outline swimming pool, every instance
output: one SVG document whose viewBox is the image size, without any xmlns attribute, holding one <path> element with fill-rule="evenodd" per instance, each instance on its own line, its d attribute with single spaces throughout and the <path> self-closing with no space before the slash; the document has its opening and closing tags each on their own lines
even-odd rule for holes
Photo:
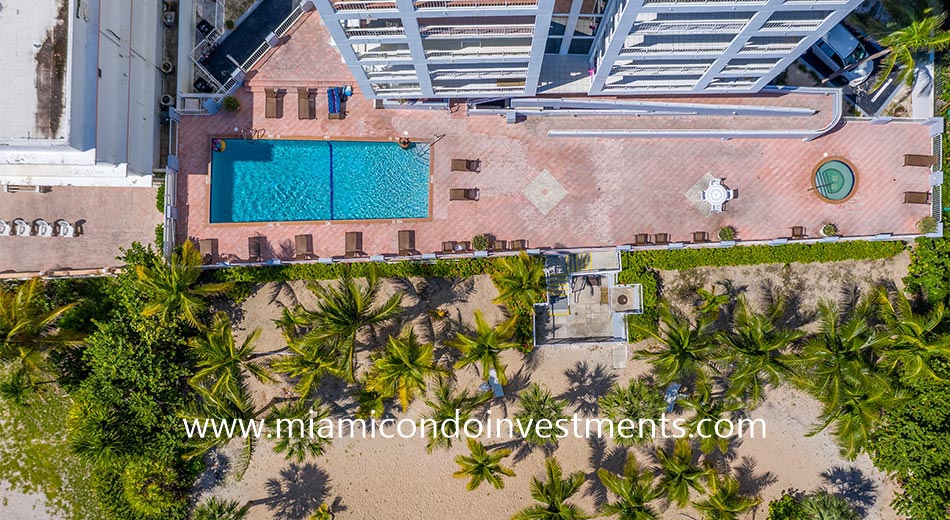
<svg viewBox="0 0 950 520">
<path fill-rule="evenodd" d="M 429 162 L 428 145 L 413 145 L 404 150 L 395 142 L 301 140 L 265 140 L 219 139 L 217 143 L 223 142 L 223 151 L 212 151 L 210 223 L 218 223 L 427 218 L 429 213 Z"/>
</svg>

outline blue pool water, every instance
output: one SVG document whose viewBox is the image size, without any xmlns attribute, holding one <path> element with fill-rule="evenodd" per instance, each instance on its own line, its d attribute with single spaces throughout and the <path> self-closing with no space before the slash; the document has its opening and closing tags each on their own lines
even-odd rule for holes
<svg viewBox="0 0 950 520">
<path fill-rule="evenodd" d="M 413 145 L 407 150 L 392 142 L 330 141 L 308 140 L 259 140 L 227 139 L 224 152 L 212 152 L 211 179 L 211 223 L 427 218 L 429 210 L 429 160 L 427 147 Z"/>
</svg>

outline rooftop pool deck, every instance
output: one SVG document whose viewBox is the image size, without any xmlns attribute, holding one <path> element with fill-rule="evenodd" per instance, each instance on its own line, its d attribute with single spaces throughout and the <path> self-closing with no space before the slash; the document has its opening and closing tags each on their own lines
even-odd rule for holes
<svg viewBox="0 0 950 520">
<path fill-rule="evenodd" d="M 526 239 L 531 247 L 596 247 L 632 243 L 637 233 L 669 233 L 671 241 L 689 241 L 695 231 L 707 231 L 713 238 L 722 226 L 735 226 L 740 241 L 789 237 L 791 226 L 805 226 L 807 236 L 816 237 L 822 224 L 834 222 L 843 235 L 916 234 L 915 222 L 930 214 L 930 205 L 901 204 L 903 191 L 929 191 L 928 168 L 902 167 L 903 154 L 931 154 L 930 127 L 919 121 L 896 120 L 883 124 L 847 118 L 825 135 L 807 142 L 800 139 L 622 139 L 548 137 L 549 130 L 572 126 L 574 117 L 531 118 L 519 124 L 506 124 L 504 117 L 467 115 L 464 105 L 451 110 L 381 110 L 357 91 L 348 101 L 345 120 L 327 120 L 324 94 L 326 87 L 355 83 L 340 60 L 325 58 L 335 53 L 317 16 L 306 16 L 294 29 L 288 42 L 274 50 L 237 94 L 243 105 L 240 112 L 182 118 L 179 138 L 178 237 L 218 239 L 222 257 L 236 260 L 246 258 L 248 236 L 264 236 L 271 248 L 268 258 L 288 258 L 297 234 L 313 234 L 314 253 L 322 257 L 343 255 L 346 231 L 363 232 L 363 250 L 370 255 L 398 252 L 398 230 L 414 229 L 416 249 L 423 253 L 441 251 L 442 241 L 469 241 L 475 234 L 490 233 L 503 240 Z M 234 132 L 234 128 L 261 128 L 266 136 L 311 136 L 322 140 L 341 135 L 395 142 L 402 135 L 432 142 L 429 218 L 420 222 L 404 220 L 213 225 L 210 221 L 209 139 Z M 814 195 L 815 166 L 832 157 L 845 158 L 861 178 L 850 200 L 832 205 Z M 721 213 L 704 212 L 695 188 L 708 173 L 738 192 Z M 319 88 L 317 119 L 303 121 L 291 114 L 297 87 Z M 718 103 L 755 103 L 782 106 L 801 104 L 803 94 L 742 97 L 714 96 Z M 283 119 L 264 118 L 264 88 L 287 88 Z M 480 201 L 449 201 L 450 188 L 479 188 Z M 451 159 L 480 159 L 481 172 L 451 172 Z M 644 118 L 612 116 L 612 126 L 624 120 L 642 127 Z M 820 108 L 818 128 L 827 120 L 828 106 Z M 723 125 L 739 125 L 743 121 L 726 118 Z M 774 126 L 790 124 L 779 119 Z"/>
</svg>

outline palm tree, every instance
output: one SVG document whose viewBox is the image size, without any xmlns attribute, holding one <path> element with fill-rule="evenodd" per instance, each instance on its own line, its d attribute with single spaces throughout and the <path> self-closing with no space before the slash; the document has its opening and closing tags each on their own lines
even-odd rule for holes
<svg viewBox="0 0 950 520">
<path fill-rule="evenodd" d="M 515 415 L 515 420 L 519 426 L 519 430 L 528 443 L 537 446 L 556 445 L 558 441 L 557 421 L 566 421 L 567 417 L 564 412 L 568 402 L 553 397 L 550 391 L 535 382 L 526 390 L 519 394 L 519 401 L 520 409 Z"/>
<path fill-rule="evenodd" d="M 197 505 L 192 512 L 191 520 L 246 520 L 248 513 L 248 506 L 241 506 L 238 502 L 231 500 L 221 500 L 216 497 L 212 497 L 207 500 Z"/>
<path fill-rule="evenodd" d="M 762 501 L 757 497 L 749 497 L 741 494 L 739 481 L 730 475 L 717 476 L 713 475 L 708 481 L 708 492 L 705 500 L 693 503 L 694 507 L 702 514 L 705 520 L 735 520 L 740 516 L 758 505 Z"/>
<path fill-rule="evenodd" d="M 639 465 L 634 455 L 629 453 L 624 465 L 623 475 L 617 475 L 602 468 L 597 471 L 598 478 L 606 489 L 618 498 L 614 501 L 605 503 L 600 510 L 601 516 L 610 516 L 614 515 L 620 520 L 659 520 L 659 513 L 648 504 L 661 496 L 661 492 L 653 487 L 654 475 Z"/>
<path fill-rule="evenodd" d="M 881 316 L 887 328 L 887 345 L 879 351 L 880 356 L 879 363 L 892 371 L 900 367 L 903 375 L 912 381 L 940 379 L 930 367 L 933 357 L 950 358 L 950 335 L 941 334 L 936 332 L 945 315 L 945 305 L 940 301 L 930 313 L 923 315 L 914 313 L 909 301 L 903 292 L 897 290 L 894 296 L 896 303 L 889 298 L 887 292 L 883 289 L 878 292 L 878 302 Z"/>
<path fill-rule="evenodd" d="M 666 300 L 660 300 L 657 305 L 661 325 L 656 329 L 636 322 L 631 326 L 641 334 L 658 340 L 663 346 L 658 350 L 640 350 L 633 355 L 637 358 L 647 360 L 652 363 L 657 373 L 659 385 L 666 385 L 678 379 L 686 378 L 696 375 L 700 380 L 704 379 L 710 369 L 710 357 L 713 352 L 708 317 L 702 314 L 694 325 L 688 318 L 674 313 Z"/>
<path fill-rule="evenodd" d="M 289 354 L 275 359 L 270 363 L 270 368 L 274 371 L 297 379 L 295 390 L 301 400 L 308 399 L 316 389 L 323 377 L 327 375 L 335 375 L 343 377 L 339 370 L 339 366 L 336 359 L 330 349 L 321 348 L 305 349 L 298 341 L 288 338 L 288 346 Z"/>
<path fill-rule="evenodd" d="M 200 327 L 198 316 L 207 305 L 204 298 L 225 292 L 233 287 L 233 282 L 197 284 L 201 272 L 202 257 L 191 240 L 186 240 L 179 250 L 173 253 L 169 263 L 158 257 L 154 258 L 151 266 L 140 265 L 134 266 L 140 289 L 148 296 L 148 302 L 141 313 L 146 316 L 160 315 L 163 321 L 167 321 L 178 313 L 194 326 Z"/>
<path fill-rule="evenodd" d="M 424 418 L 424 424 L 428 423 L 432 425 L 428 433 L 429 439 L 425 450 L 430 453 L 436 448 L 450 448 L 455 438 L 459 435 L 464 425 L 470 418 L 473 411 L 491 398 L 491 392 L 486 392 L 480 395 L 470 395 L 467 389 L 454 393 L 449 379 L 440 377 L 433 394 L 434 399 L 424 401 L 431 410 Z"/>
<path fill-rule="evenodd" d="M 619 435 L 619 431 L 613 437 L 617 444 L 624 447 L 642 443 L 652 438 L 639 429 L 639 419 L 646 419 L 658 421 L 666 406 L 663 395 L 647 381 L 643 379 L 632 378 L 627 386 L 613 385 L 607 393 L 598 400 L 600 410 L 604 417 L 608 418 L 616 425 L 625 420 L 637 425 L 637 435 Z"/>
<path fill-rule="evenodd" d="M 460 351 L 461 356 L 455 364 L 455 369 L 461 369 L 468 366 L 480 366 L 482 377 L 487 381 L 489 377 L 489 370 L 495 369 L 500 384 L 504 386 L 507 382 L 505 372 L 506 366 L 500 360 L 499 356 L 502 351 L 517 348 L 518 344 L 510 341 L 516 319 L 507 320 L 492 328 L 484 318 L 480 310 L 476 310 L 474 314 L 475 322 L 475 330 L 472 336 L 458 333 L 455 340 L 447 343 Z"/>
<path fill-rule="evenodd" d="M 197 371 L 190 381 L 192 385 L 210 384 L 210 391 L 214 393 L 229 392 L 236 392 L 238 387 L 244 382 L 245 374 L 249 374 L 260 382 L 272 382 L 274 379 L 265 367 L 253 361 L 255 356 L 254 344 L 261 334 L 260 328 L 252 331 L 240 346 L 236 344 L 232 330 L 231 322 L 225 313 L 219 311 L 215 315 L 210 328 L 203 337 L 193 337 L 190 342 L 190 347 L 198 358 Z"/>
<path fill-rule="evenodd" d="M 745 399 L 749 408 L 754 408 L 764 397 L 764 391 L 767 386 L 778 386 L 787 370 L 781 351 L 804 336 L 803 331 L 780 328 L 777 323 L 784 311 L 784 304 L 780 299 L 771 306 L 766 313 L 755 313 L 750 310 L 746 299 L 741 296 L 737 299 L 737 305 L 733 320 L 733 332 L 721 334 L 722 347 L 717 357 L 724 362 L 730 363 L 732 368 L 729 378 L 728 396 L 738 399 Z"/>
<path fill-rule="evenodd" d="M 667 454 L 663 449 L 657 449 L 655 453 L 663 473 L 657 488 L 664 493 L 669 501 L 680 507 L 684 507 L 688 503 L 691 489 L 699 493 L 704 493 L 703 480 L 708 476 L 708 470 L 693 464 L 693 450 L 689 443 L 686 439 L 681 438 L 676 440 L 671 453 Z"/>
<path fill-rule="evenodd" d="M 591 517 L 573 504 L 566 503 L 570 498 L 578 492 L 585 482 L 586 478 L 583 472 L 575 472 L 564 478 L 562 469 L 559 463 L 554 457 L 545 459 L 545 466 L 547 482 L 543 482 L 536 477 L 532 478 L 531 489 L 532 498 L 541 504 L 530 506 L 515 514 L 511 520 L 581 520 Z"/>
<path fill-rule="evenodd" d="M 834 423 L 833 432 L 841 449 L 841 454 L 850 460 L 854 459 L 868 442 L 872 431 L 882 419 L 884 412 L 904 402 L 908 397 L 905 391 L 893 389 L 887 379 L 877 374 L 864 374 L 856 378 L 846 377 L 834 401 L 827 401 L 824 396 L 818 396 L 823 406 L 822 414 L 818 417 L 819 424 L 806 435 L 810 436 L 815 435 Z"/>
<path fill-rule="evenodd" d="M 367 380 L 367 389 L 388 397 L 397 397 L 405 414 L 409 405 L 418 392 L 424 394 L 429 379 L 445 371 L 435 364 L 432 344 L 420 344 L 411 326 L 406 326 L 398 337 L 390 337 L 384 350 L 373 355 L 373 366 Z"/>
<path fill-rule="evenodd" d="M 818 306 L 819 333 L 807 340 L 799 353 L 786 359 L 787 363 L 796 368 L 791 379 L 796 385 L 812 394 L 822 402 L 835 403 L 839 401 L 843 386 L 848 381 L 861 380 L 870 372 L 875 362 L 874 351 L 886 341 L 884 337 L 874 334 L 869 321 L 871 310 L 870 300 L 864 299 L 847 316 L 839 312 L 835 304 L 822 301 Z"/>
<path fill-rule="evenodd" d="M 44 373 L 48 372 L 47 359 L 48 349 L 79 344 L 80 336 L 67 331 L 55 328 L 57 320 L 76 305 L 71 303 L 48 311 L 44 295 L 44 286 L 38 277 L 21 284 L 15 291 L 0 289 L 0 366 L 10 363 L 17 366 L 10 372 L 10 379 L 2 383 L 3 395 L 16 401 L 25 402 L 26 395 L 38 385 L 45 382 L 37 380 Z"/>
<path fill-rule="evenodd" d="M 713 399 L 710 385 L 701 385 L 696 393 L 690 399 L 680 399 L 679 403 L 686 409 L 694 411 L 694 415 L 686 421 L 686 427 L 692 435 L 699 438 L 699 447 L 703 454 L 708 454 L 717 448 L 722 453 L 726 453 L 728 449 L 730 438 L 719 435 L 715 426 L 723 419 L 728 420 L 727 416 L 744 408 L 743 403 L 728 397 Z"/>
<path fill-rule="evenodd" d="M 928 7 L 922 9 L 918 2 L 886 1 L 885 4 L 894 21 L 888 25 L 872 24 L 871 31 L 880 44 L 889 51 L 883 62 L 883 72 L 872 90 L 876 90 L 884 84 L 896 66 L 900 69 L 897 77 L 898 81 L 904 81 L 909 85 L 913 84 L 916 60 L 921 54 L 934 50 L 940 51 L 950 47 L 950 32 L 943 29 L 946 19 L 946 15 Z M 924 6 L 930 2 L 923 2 Z"/>
<path fill-rule="evenodd" d="M 268 423 L 273 425 L 280 431 L 275 436 L 274 452 L 285 453 L 285 458 L 299 463 L 310 457 L 317 457 L 323 454 L 331 443 L 331 439 L 319 434 L 321 421 L 331 416 L 329 410 L 315 402 L 309 405 L 303 400 L 295 400 L 275 406 L 271 411 L 268 418 Z M 313 430 L 309 428 L 313 423 Z"/>
<path fill-rule="evenodd" d="M 299 305 L 292 311 L 287 311 L 279 324 L 283 327 L 287 336 L 299 342 L 300 349 L 310 351 L 322 350 L 332 353 L 345 380 L 351 383 L 356 382 L 357 345 L 359 334 L 365 329 L 391 320 L 400 312 L 401 294 L 396 294 L 380 305 L 375 305 L 380 288 L 375 269 L 371 267 L 364 286 L 360 285 L 347 271 L 337 284 L 328 286 L 311 283 L 307 285 L 319 299 L 316 310 L 311 311 Z"/>
<path fill-rule="evenodd" d="M 469 456 L 458 455 L 455 460 L 461 469 L 453 473 L 453 477 L 460 478 L 469 478 L 466 488 L 470 491 L 477 489 L 482 482 L 487 482 L 497 489 L 504 489 L 504 482 L 502 476 L 515 477 L 514 471 L 502 465 L 501 461 L 511 453 L 511 449 L 498 449 L 490 452 L 478 441 L 474 439 L 468 439 L 468 445 L 470 452 Z"/>
<path fill-rule="evenodd" d="M 216 420 L 220 423 L 238 424 L 236 423 L 248 424 L 257 417 L 252 400 L 245 385 L 241 385 L 237 394 L 228 393 L 222 395 L 214 394 L 206 387 L 201 386 L 195 387 L 198 397 L 188 408 L 180 413 L 183 420 L 195 424 L 210 419 Z M 190 450 L 184 455 L 188 459 L 200 458 L 210 449 L 227 445 L 232 439 L 227 436 L 215 436 L 209 428 L 203 437 L 195 436 L 189 438 Z M 256 435 L 245 435 L 243 439 L 243 447 L 234 470 L 236 480 L 241 480 L 249 465 L 257 444 Z"/>
<path fill-rule="evenodd" d="M 847 501 L 840 497 L 828 493 L 824 491 L 820 491 L 817 493 L 804 497 L 801 502 L 802 510 L 805 515 L 802 520 L 858 520 L 861 518 L 854 509 Z"/>
<path fill-rule="evenodd" d="M 699 312 L 709 317 L 710 319 L 715 320 L 719 315 L 721 308 L 730 302 L 732 298 L 728 291 L 721 293 L 716 293 L 715 288 L 711 291 L 704 288 L 699 288 L 696 292 L 702 302 L 698 308 Z"/>
<path fill-rule="evenodd" d="M 513 312 L 530 311 L 533 307 L 534 303 L 542 301 L 546 290 L 546 283 L 542 263 L 529 257 L 524 251 L 518 255 L 505 258 L 499 262 L 499 270 L 492 278 L 499 291 L 499 295 L 495 301 L 507 305 Z"/>
</svg>

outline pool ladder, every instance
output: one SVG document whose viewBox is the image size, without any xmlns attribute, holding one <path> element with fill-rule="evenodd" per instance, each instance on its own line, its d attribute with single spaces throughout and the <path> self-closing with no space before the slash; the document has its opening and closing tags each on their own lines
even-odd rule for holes
<svg viewBox="0 0 950 520">
<path fill-rule="evenodd" d="M 244 140 L 248 142 L 261 139 L 265 136 L 265 129 L 243 128 L 241 130 L 241 135 Z"/>
</svg>

